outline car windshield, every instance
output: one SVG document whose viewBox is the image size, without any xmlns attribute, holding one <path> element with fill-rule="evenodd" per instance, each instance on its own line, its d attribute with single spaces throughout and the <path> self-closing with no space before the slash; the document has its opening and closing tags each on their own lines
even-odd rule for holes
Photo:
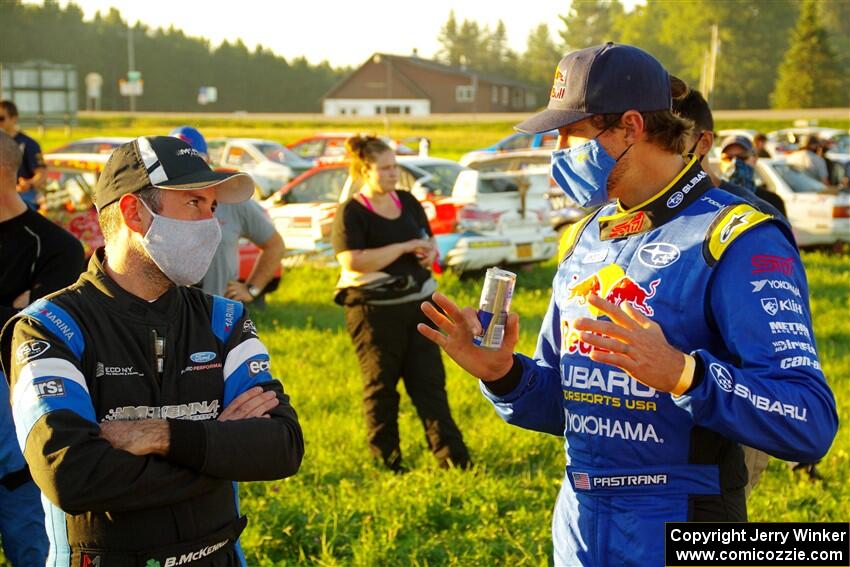
<svg viewBox="0 0 850 567">
<path fill-rule="evenodd" d="M 837 153 L 850 154 L 850 134 L 841 134 L 843 135 L 836 135 L 833 139 L 835 146 L 831 149 Z"/>
<path fill-rule="evenodd" d="M 288 162 L 301 161 L 301 158 L 296 153 L 280 144 L 270 143 L 261 143 L 256 145 L 257 149 L 266 157 L 270 160 L 278 163 L 285 164 Z"/>
<path fill-rule="evenodd" d="M 419 169 L 423 170 L 430 175 L 428 186 L 431 189 L 438 195 L 443 196 L 450 196 L 456 179 L 463 167 L 458 164 L 446 163 L 437 163 L 435 164 L 422 164 L 418 165 Z"/>
<path fill-rule="evenodd" d="M 794 192 L 803 193 L 817 193 L 825 190 L 826 186 L 822 183 L 806 174 L 795 169 L 786 163 L 776 163 L 772 165 L 780 176 Z"/>
</svg>

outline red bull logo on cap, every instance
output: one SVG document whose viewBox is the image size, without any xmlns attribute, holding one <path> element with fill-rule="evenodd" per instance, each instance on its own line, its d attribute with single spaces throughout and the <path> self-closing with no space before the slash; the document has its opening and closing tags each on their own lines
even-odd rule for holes
<svg viewBox="0 0 850 567">
<path fill-rule="evenodd" d="M 592 316 L 597 317 L 603 314 L 596 308 L 589 304 L 588 297 L 594 294 L 617 306 L 627 303 L 648 317 L 652 317 L 655 313 L 649 302 L 655 295 L 661 279 L 652 280 L 646 288 L 627 275 L 618 264 L 612 264 L 581 280 L 575 274 L 567 289 L 566 304 L 575 303 L 580 306 L 586 306 Z M 580 332 L 574 329 L 571 321 L 563 320 L 562 325 L 562 351 L 572 354 L 579 353 L 587 357 L 596 348 L 580 340 Z"/>
</svg>

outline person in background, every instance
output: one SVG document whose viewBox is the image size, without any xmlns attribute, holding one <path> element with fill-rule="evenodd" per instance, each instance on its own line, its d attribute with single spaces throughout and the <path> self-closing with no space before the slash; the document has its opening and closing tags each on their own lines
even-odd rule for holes
<svg viewBox="0 0 850 567">
<path fill-rule="evenodd" d="M 767 136 L 762 133 L 756 133 L 753 138 L 753 144 L 756 153 L 756 157 L 761 158 L 770 158 L 772 157 L 770 153 L 766 148 Z"/>
<path fill-rule="evenodd" d="M 332 241 L 342 272 L 341 281 L 352 282 L 351 286 L 342 285 L 336 301 L 344 305 L 346 323 L 359 360 L 364 382 L 364 405 L 370 450 L 387 468 L 398 473 L 407 471 L 402 462 L 398 427 L 399 397 L 396 384 L 401 378 L 424 426 L 428 445 L 441 466 L 469 467 L 470 457 L 461 433 L 451 415 L 445 387 L 446 378 L 439 348 L 417 333 L 417 325 L 426 321 L 419 308 L 420 301 L 435 291 L 436 283 L 429 270 L 437 254 L 437 247 L 422 205 L 407 191 L 395 191 L 399 173 L 395 153 L 385 142 L 374 136 L 354 136 L 345 142 L 351 161 L 351 175 L 363 184 L 361 190 L 338 208 L 334 221 Z M 372 285 L 357 286 L 368 279 Z"/>
<path fill-rule="evenodd" d="M 799 139 L 798 149 L 791 153 L 786 159 L 789 166 L 825 184 L 829 184 L 829 174 L 826 163 L 823 158 L 817 152 L 820 142 L 819 138 L 814 135 L 802 135 Z"/>
<path fill-rule="evenodd" d="M 1 100 L 0 105 L 0 126 L 9 136 L 13 137 L 19 147 L 23 157 L 17 173 L 17 179 L 16 184 L 17 190 L 28 207 L 38 209 L 38 191 L 43 190 L 46 182 L 46 168 L 41 149 L 36 141 L 22 132 L 18 126 L 19 113 L 16 105 L 11 100 Z"/>
<path fill-rule="evenodd" d="M 210 567 L 245 566 L 238 538 L 247 521 L 239 512 L 237 482 L 282 479 L 298 471 L 305 448 L 300 424 L 280 381 L 270 374 L 270 357 L 243 305 L 189 286 L 205 273 L 221 234 L 213 213 L 217 202 L 240 202 L 253 194 L 253 183 L 246 174 L 213 172 L 197 152 L 180 139 L 141 136 L 113 150 L 93 191 L 106 246 L 94 252 L 87 271 L 71 286 L 33 304 L 13 319 L 0 336 L 0 362 L 10 379 L 17 436 L 34 479 L 42 491 L 50 542 L 47 566 L 178 565 L 187 555 Z"/>
<path fill-rule="evenodd" d="M 841 181 L 841 167 L 836 167 L 836 163 L 830 159 L 827 155 L 831 148 L 829 143 L 825 140 L 821 140 L 816 149 L 815 152 L 825 163 L 827 171 L 827 185 L 834 186 L 840 185 Z"/>
<path fill-rule="evenodd" d="M 695 154 L 699 159 L 701 167 L 710 177 L 714 185 L 747 201 L 760 210 L 780 219 L 786 219 L 784 204 L 779 196 L 763 188 L 756 186 L 753 167 L 757 158 L 753 157 L 753 146 L 745 136 L 727 136 L 721 144 L 720 164 L 724 171 L 719 174 L 710 162 L 709 154 L 715 143 L 714 121 L 712 112 L 706 100 L 698 90 L 688 90 L 686 96 L 673 100 L 673 113 L 693 122 L 695 127 L 686 135 L 687 154 Z M 791 233 L 790 225 L 786 230 Z"/>
<path fill-rule="evenodd" d="M 22 154 L 16 141 L 4 131 L 0 131 L 0 257 L 2 261 L 0 272 L 0 331 L 7 321 L 31 303 L 73 283 L 82 271 L 84 264 L 83 247 L 77 239 L 27 206 L 16 189 Z M 15 566 L 44 565 L 48 551 L 48 541 L 44 526 L 44 517 L 39 490 L 33 482 L 17 441 L 9 399 L 9 387 L 5 376 L 0 370 L 0 530 L 5 557 Z"/>
<path fill-rule="evenodd" d="M 200 287 L 207 293 L 226 297 L 246 303 L 250 303 L 258 299 L 277 271 L 285 250 L 284 242 L 264 210 L 256 201 L 247 200 L 236 204 L 220 204 L 215 211 L 215 216 L 221 227 L 222 238 L 207 272 L 204 276 Z M 260 249 L 260 253 L 250 274 L 244 282 L 239 280 L 239 257 L 238 246 L 241 238 L 246 238 Z M 190 126 L 182 126 L 172 131 L 170 135 L 185 141 L 209 163 L 208 147 L 204 136 L 196 129 Z"/>
</svg>

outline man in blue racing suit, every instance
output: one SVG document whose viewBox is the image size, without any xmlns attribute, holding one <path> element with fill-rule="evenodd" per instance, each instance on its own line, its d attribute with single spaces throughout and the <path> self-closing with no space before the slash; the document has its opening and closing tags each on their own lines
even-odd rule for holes
<svg viewBox="0 0 850 567">
<path fill-rule="evenodd" d="M 805 273 L 791 235 L 773 217 L 731 194 L 715 188 L 695 157 L 682 158 L 691 124 L 670 112 L 672 98 L 687 91 L 651 55 L 631 46 L 608 44 L 570 53 L 558 64 L 548 109 L 517 126 L 520 131 L 535 132 L 559 128 L 562 142 L 552 156 L 552 177 L 580 205 L 601 207 L 565 232 L 551 299 L 533 359 L 513 352 L 518 336 L 518 316 L 509 315 L 501 349 L 485 352 L 471 343 L 482 330 L 473 309 L 462 309 L 440 294 L 422 309 L 442 332 L 422 325 L 420 331 L 443 348 L 462 367 L 481 380 L 481 390 L 505 421 L 524 428 L 566 437 L 567 471 L 552 519 L 555 565 L 664 565 L 664 521 L 746 521 L 746 474 L 740 443 L 786 460 L 813 461 L 826 454 L 838 428 L 834 399 L 822 373 L 813 336 Z"/>
</svg>

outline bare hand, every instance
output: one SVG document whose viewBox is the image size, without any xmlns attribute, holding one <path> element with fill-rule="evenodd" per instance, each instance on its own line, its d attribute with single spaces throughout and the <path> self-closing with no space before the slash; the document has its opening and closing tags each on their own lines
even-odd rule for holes
<svg viewBox="0 0 850 567">
<path fill-rule="evenodd" d="M 590 358 L 594 361 L 618 367 L 643 384 L 663 392 L 669 392 L 674 389 L 685 365 L 684 354 L 669 344 L 659 324 L 642 314 L 628 302 L 617 306 L 601 298 L 597 294 L 588 295 L 588 303 L 610 318 L 611 322 L 584 318 L 577 319 L 574 323 L 574 328 L 581 331 L 581 341 L 610 352 L 595 350 L 591 351 Z"/>
<path fill-rule="evenodd" d="M 425 315 L 440 329 L 442 333 L 424 324 L 417 325 L 418 331 L 431 341 L 442 347 L 449 356 L 460 366 L 469 373 L 485 382 L 497 380 L 507 374 L 513 364 L 513 351 L 518 339 L 519 325 L 519 316 L 514 313 L 509 314 L 501 349 L 494 351 L 480 348 L 474 345 L 472 341 L 474 336 L 482 332 L 476 310 L 469 308 L 461 309 L 444 295 L 435 292 L 432 297 L 433 301 L 442 308 L 445 314 L 441 313 L 430 302 L 423 302 L 421 308 Z"/>
<path fill-rule="evenodd" d="M 432 244 L 429 240 L 419 239 L 412 239 L 403 243 L 405 254 L 406 253 L 412 253 L 416 254 L 422 251 L 427 251 L 432 249 Z"/>
<path fill-rule="evenodd" d="M 269 418 L 268 412 L 275 408 L 280 404 L 276 393 L 272 390 L 264 391 L 262 387 L 257 386 L 250 389 L 236 397 L 225 409 L 217 419 L 219 421 L 224 421 L 257 418 Z"/>
<path fill-rule="evenodd" d="M 30 298 L 30 290 L 26 290 L 16 298 L 14 300 L 12 303 L 12 307 L 16 309 L 23 309 L 27 307 L 31 303 Z"/>
<path fill-rule="evenodd" d="M 245 303 L 250 303 L 255 298 L 249 293 L 247 284 L 236 280 L 229 280 L 224 293 L 224 297 Z"/>
<path fill-rule="evenodd" d="M 432 246 L 429 250 L 423 250 L 417 253 L 417 257 L 419 260 L 419 264 L 427 269 L 431 269 L 437 257 L 438 253 L 438 249 Z"/>
<path fill-rule="evenodd" d="M 170 439 L 168 423 L 164 420 L 158 419 L 149 419 L 134 421 L 115 421 L 100 423 L 100 435 L 110 443 L 114 448 L 124 450 L 138 456 L 153 454 L 164 455 L 168 452 Z"/>
</svg>

